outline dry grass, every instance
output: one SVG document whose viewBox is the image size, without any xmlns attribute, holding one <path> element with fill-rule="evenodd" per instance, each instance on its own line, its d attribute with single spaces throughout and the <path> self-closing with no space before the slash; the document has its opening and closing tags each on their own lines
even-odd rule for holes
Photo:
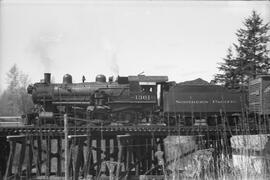
<svg viewBox="0 0 270 180">
<path fill-rule="evenodd" d="M 267 141 L 267 135 L 258 135 L 256 136 L 236 136 L 231 139 L 232 146 L 241 150 L 238 155 L 233 155 L 232 159 L 225 155 L 224 153 L 215 159 L 214 158 L 214 149 L 210 148 L 211 149 L 198 150 L 191 154 L 186 156 L 179 159 L 181 155 L 193 149 L 197 149 L 198 147 L 195 143 L 194 138 L 190 137 L 173 137 L 167 138 L 165 145 L 166 145 L 166 154 L 167 160 L 175 159 L 167 168 L 171 170 L 172 174 L 167 178 L 172 180 L 183 179 L 251 179 L 266 179 L 270 178 L 269 174 L 270 170 L 270 158 L 263 156 L 255 156 L 251 154 L 247 149 L 252 149 L 256 150 L 263 151 L 265 145 Z"/>
</svg>

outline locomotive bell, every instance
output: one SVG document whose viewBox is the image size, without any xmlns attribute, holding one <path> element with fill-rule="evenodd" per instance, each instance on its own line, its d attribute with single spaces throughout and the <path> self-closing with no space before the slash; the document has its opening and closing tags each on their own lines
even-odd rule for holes
<svg viewBox="0 0 270 180">
<path fill-rule="evenodd" d="M 105 83 L 106 81 L 106 76 L 101 74 L 100 74 L 96 76 L 96 82 L 98 82 Z"/>
<path fill-rule="evenodd" d="M 69 74 L 65 74 L 63 77 L 63 84 L 72 84 L 72 76 Z"/>
</svg>

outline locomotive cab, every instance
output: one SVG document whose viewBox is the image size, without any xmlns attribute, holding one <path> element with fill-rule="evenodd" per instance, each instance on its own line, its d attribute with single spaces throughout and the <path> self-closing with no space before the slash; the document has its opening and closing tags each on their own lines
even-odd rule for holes
<svg viewBox="0 0 270 180">
<path fill-rule="evenodd" d="M 161 91 L 158 91 L 158 87 L 160 86 L 168 80 L 168 76 L 148 76 L 141 75 L 137 76 L 118 77 L 118 83 L 121 84 L 119 80 L 125 80 L 125 82 L 129 84 L 127 96 L 120 95 L 115 100 L 109 102 L 114 112 L 120 112 L 117 114 L 123 114 L 127 117 L 119 118 L 117 119 L 131 119 L 129 120 L 136 124 L 139 123 L 153 123 L 153 117 L 157 111 L 160 107 L 160 103 L 159 97 L 161 97 Z"/>
<path fill-rule="evenodd" d="M 131 95 L 135 95 L 135 100 L 146 103 L 146 102 L 155 104 L 156 105 L 161 106 L 161 100 L 163 92 L 163 88 L 164 84 L 168 81 L 168 77 L 166 76 L 149 76 L 140 75 L 136 76 L 129 76 L 129 80 L 131 84 L 131 87 L 135 85 L 137 85 L 137 88 L 130 88 L 131 90 Z"/>
</svg>

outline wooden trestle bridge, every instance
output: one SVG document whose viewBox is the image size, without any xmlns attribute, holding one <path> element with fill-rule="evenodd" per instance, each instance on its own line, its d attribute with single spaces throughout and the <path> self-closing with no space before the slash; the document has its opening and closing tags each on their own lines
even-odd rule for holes
<svg viewBox="0 0 270 180">
<path fill-rule="evenodd" d="M 102 126 L 68 127 L 68 140 L 67 159 L 65 160 L 64 155 L 65 151 L 64 144 L 64 128 L 51 126 L 37 127 L 32 126 L 10 127 L 0 127 L 1 146 L 6 148 L 6 154 L 2 154 L 6 159 L 6 163 L 2 169 L 6 169 L 3 176 L 5 180 L 12 179 L 36 179 L 33 177 L 64 177 L 65 168 L 64 163 L 66 160 L 69 179 L 73 179 L 77 180 L 81 177 L 99 177 L 104 176 L 116 179 L 133 179 L 130 177 L 138 177 L 141 175 L 148 175 L 165 177 L 164 168 L 167 162 L 164 155 L 164 144 L 163 140 L 168 136 L 195 136 L 201 138 L 201 148 L 214 148 L 216 157 L 220 152 L 219 146 L 228 146 L 227 154 L 231 154 L 229 138 L 235 135 L 266 134 L 270 133 L 270 129 L 264 126 L 235 126 L 231 127 L 227 126 L 198 126 L 188 127 L 182 126 L 176 127 L 172 127 L 157 125 L 139 125 L 137 126 Z M 194 153 L 193 149 L 185 154 Z"/>
</svg>

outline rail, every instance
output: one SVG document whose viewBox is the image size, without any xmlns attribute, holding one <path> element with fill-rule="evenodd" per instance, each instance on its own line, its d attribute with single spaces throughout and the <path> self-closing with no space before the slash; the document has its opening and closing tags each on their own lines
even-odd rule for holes
<svg viewBox="0 0 270 180">
<path fill-rule="evenodd" d="M 125 134 L 127 133 L 140 136 L 141 135 L 148 135 L 146 134 L 153 135 L 181 135 L 185 136 L 192 135 L 209 135 L 219 133 L 227 133 L 233 135 L 242 135 L 265 134 L 270 134 L 270 128 L 266 127 L 249 127 L 247 130 L 245 127 L 235 126 L 226 127 L 222 126 L 192 126 L 168 127 L 155 125 L 145 126 L 93 126 L 85 127 L 77 126 L 69 127 L 68 130 L 69 134 L 84 134 L 90 132 L 93 134 L 102 134 L 107 135 L 116 134 Z M 52 126 L 43 126 L 39 127 L 33 126 L 7 126 L 5 127 L 0 127 L 0 136 L 14 135 L 23 134 L 27 134 L 27 133 L 39 135 L 40 134 L 50 134 L 54 136 L 64 136 L 64 127 Z"/>
</svg>

